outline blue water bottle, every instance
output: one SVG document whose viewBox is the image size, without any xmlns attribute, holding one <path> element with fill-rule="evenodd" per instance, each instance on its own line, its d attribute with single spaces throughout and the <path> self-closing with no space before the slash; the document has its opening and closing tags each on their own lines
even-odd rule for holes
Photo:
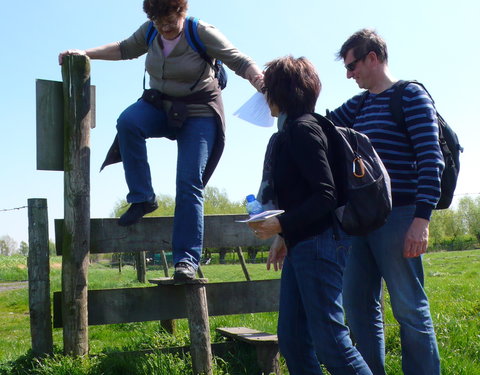
<svg viewBox="0 0 480 375">
<path fill-rule="evenodd" d="M 253 194 L 251 194 L 246 197 L 246 209 L 249 215 L 251 216 L 263 212 L 263 208 L 260 202 L 258 202 Z"/>
</svg>

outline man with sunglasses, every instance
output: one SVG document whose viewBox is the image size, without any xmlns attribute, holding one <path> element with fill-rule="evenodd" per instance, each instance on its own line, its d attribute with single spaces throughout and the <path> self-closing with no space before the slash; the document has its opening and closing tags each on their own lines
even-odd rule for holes
<svg viewBox="0 0 480 375">
<path fill-rule="evenodd" d="M 390 99 L 397 81 L 389 72 L 387 47 L 385 42 L 374 30 L 362 29 L 351 36 L 342 46 L 338 54 L 338 59 L 343 59 L 348 77 L 354 79 L 360 88 L 368 91 L 365 98 L 362 93 L 353 97 L 330 114 L 331 120 L 339 126 L 351 127 L 367 135 L 384 163 L 391 177 L 393 210 L 384 226 L 364 236 L 354 237 L 352 247 L 344 273 L 344 306 L 348 321 L 360 352 L 375 375 L 385 375 L 385 344 L 380 304 L 381 294 L 381 278 L 385 280 L 390 296 L 393 313 L 400 326 L 402 350 L 402 368 L 405 375 L 440 375 L 439 355 L 428 300 L 424 287 L 422 254 L 426 252 L 430 216 L 440 196 L 440 180 L 444 165 L 438 142 L 438 128 L 436 112 L 429 96 L 422 87 L 416 84 L 409 84 L 403 92 L 402 107 L 405 118 L 405 125 L 395 123 L 390 108 Z"/>
</svg>

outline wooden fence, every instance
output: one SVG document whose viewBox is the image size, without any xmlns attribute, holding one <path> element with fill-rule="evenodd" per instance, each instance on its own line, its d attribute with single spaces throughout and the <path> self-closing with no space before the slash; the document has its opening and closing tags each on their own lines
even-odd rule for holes
<svg viewBox="0 0 480 375">
<path fill-rule="evenodd" d="M 188 318 L 190 330 L 192 365 L 195 374 L 212 374 L 212 357 L 208 316 L 278 311 L 279 280 L 252 281 L 208 284 L 207 280 L 201 279 L 181 285 L 174 285 L 173 280 L 157 280 L 157 286 L 144 288 L 132 288 L 101 290 L 88 290 L 88 266 L 89 254 L 127 252 L 141 252 L 155 250 L 171 250 L 172 217 L 144 218 L 138 224 L 128 227 L 117 226 L 117 219 L 90 219 L 90 197 L 89 174 L 90 163 L 89 132 L 93 126 L 94 90 L 90 87 L 89 60 L 83 56 L 66 56 L 62 67 L 63 89 L 60 94 L 58 82 L 37 81 L 37 144 L 43 148 L 37 151 L 37 169 L 64 170 L 64 219 L 55 221 L 55 240 L 58 254 L 63 256 L 62 265 L 62 291 L 54 293 L 54 327 L 63 327 L 64 353 L 83 356 L 88 353 L 88 325 Z M 29 298 L 42 306 L 42 319 L 32 319 L 32 344 L 40 352 L 51 352 L 51 331 L 41 329 L 52 324 L 48 308 L 50 304 L 49 285 L 44 278 L 48 271 L 48 254 L 44 250 L 44 239 L 49 237 L 44 225 L 36 225 L 45 220 L 46 204 L 39 204 L 39 200 L 32 200 L 31 205 L 37 216 L 29 216 L 30 232 L 30 257 L 36 261 L 30 264 L 32 291 Z M 205 217 L 205 230 L 204 243 L 205 247 L 222 247 L 265 246 L 266 242 L 258 240 L 246 226 L 235 222 L 243 215 L 215 215 Z M 62 129 L 63 138 L 53 137 L 48 124 Z M 264 371 L 271 370 L 278 372 L 278 366 L 274 365 Z M 36 238 L 41 238 L 41 245 L 36 245 Z M 63 113 L 63 122 L 59 117 L 58 112 Z M 63 147 L 58 146 L 57 142 L 63 142 Z M 276 361 L 278 354 L 271 360 Z"/>
</svg>

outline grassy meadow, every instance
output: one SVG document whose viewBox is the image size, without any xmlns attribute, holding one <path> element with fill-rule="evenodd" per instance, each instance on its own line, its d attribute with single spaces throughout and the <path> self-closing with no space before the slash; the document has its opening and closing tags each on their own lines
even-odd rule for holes
<svg viewBox="0 0 480 375">
<path fill-rule="evenodd" d="M 31 358 L 28 306 L 28 289 L 23 289 L 0 291 L 0 374 L 71 375 L 91 375 L 148 374 L 171 375 L 191 373 L 190 358 L 173 355 L 156 354 L 155 349 L 166 347 L 189 345 L 188 325 L 186 320 L 178 320 L 175 336 L 160 331 L 158 322 L 134 323 L 89 327 L 90 356 L 85 358 L 62 357 L 62 330 L 54 329 L 55 356 L 40 360 Z M 424 257 L 426 287 L 428 292 L 442 360 L 442 375 L 480 375 L 480 250 L 457 252 L 440 252 L 428 254 Z M 117 269 L 93 262 L 89 270 L 89 289 L 95 289 L 143 286 L 136 281 L 136 271 L 130 266 L 124 267 L 121 273 Z M 245 326 L 272 333 L 276 332 L 277 313 L 265 313 L 210 318 L 212 341 L 217 342 L 222 339 L 215 334 L 215 328 L 222 326 Z M 386 305 L 387 374 L 392 375 L 401 375 L 401 352 L 398 327 L 389 307 L 387 293 Z M 215 358 L 214 375 L 251 375 L 254 359 L 246 352 L 235 358 Z M 18 256 L 0 257 L 0 283 L 27 280 L 26 258 Z M 241 281 L 245 279 L 239 264 L 202 266 L 204 273 L 210 282 Z M 265 264 L 249 264 L 248 269 L 253 280 L 276 278 L 281 274 L 265 270 Z M 61 257 L 52 257 L 51 262 L 51 292 L 60 290 Z M 118 354 L 118 352 L 145 350 L 154 351 L 144 355 Z M 157 270 L 147 271 L 147 279 L 163 276 L 163 271 Z"/>
</svg>

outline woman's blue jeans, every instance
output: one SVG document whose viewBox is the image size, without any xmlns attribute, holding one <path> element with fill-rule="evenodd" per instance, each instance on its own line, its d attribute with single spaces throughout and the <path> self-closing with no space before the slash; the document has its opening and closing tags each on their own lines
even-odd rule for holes
<svg viewBox="0 0 480 375">
<path fill-rule="evenodd" d="M 200 259 L 203 245 L 203 187 L 202 177 L 216 138 L 217 126 L 215 117 L 188 117 L 181 128 L 176 132 L 177 148 L 178 146 L 175 208 L 172 242 L 174 264 L 185 261 L 196 268 Z M 167 126 L 167 118 L 166 113 L 141 99 L 125 110 L 120 116 L 117 122 L 118 139 L 123 162 L 126 180 L 129 190 L 127 197 L 128 203 L 136 203 L 154 200 L 155 194 L 152 185 L 150 169 L 148 162 L 146 144 L 146 138 L 157 137 L 168 137 L 172 135 L 172 129 Z"/>
<path fill-rule="evenodd" d="M 323 364 L 332 375 L 371 375 L 371 372 L 359 353 L 353 345 L 349 335 L 349 330 L 344 323 L 344 313 L 342 307 L 342 278 L 346 255 L 350 246 L 350 239 L 342 235 L 343 241 L 334 241 L 332 230 L 328 229 L 324 233 L 301 242 L 289 249 L 282 268 L 278 332 L 280 351 L 285 358 L 291 375 L 323 375 L 319 362 Z"/>
<path fill-rule="evenodd" d="M 415 206 L 394 207 L 385 225 L 365 236 L 353 238 L 352 249 L 347 260 L 344 278 L 344 305 L 348 322 L 357 347 L 375 375 L 385 375 L 385 345 L 382 316 L 380 306 L 381 280 L 383 276 L 387 286 L 394 316 L 400 325 L 400 331 L 402 350 L 402 367 L 404 375 L 440 375 L 439 355 L 427 297 L 424 288 L 424 277 L 421 257 L 407 259 L 403 257 L 403 247 L 406 233 L 412 223 Z"/>
</svg>

